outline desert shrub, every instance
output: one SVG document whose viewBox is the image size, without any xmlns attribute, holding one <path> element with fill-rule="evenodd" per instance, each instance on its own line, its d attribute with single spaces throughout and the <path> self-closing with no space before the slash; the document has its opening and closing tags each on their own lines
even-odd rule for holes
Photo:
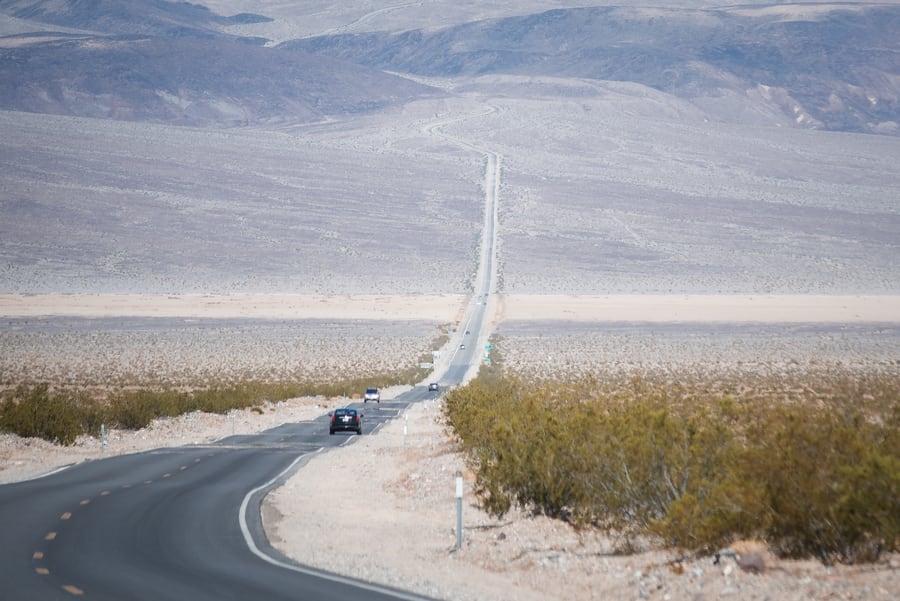
<svg viewBox="0 0 900 601">
<path fill-rule="evenodd" d="M 187 393 L 180 393 L 170 390 L 159 391 L 140 389 L 138 390 L 121 392 L 113 396 L 110 400 L 108 414 L 112 424 L 124 429 L 138 430 L 146 427 L 156 418 L 178 415 L 180 410 L 185 408 Z"/>
<path fill-rule="evenodd" d="M 402 371 L 318 382 L 312 381 L 302 382 L 280 381 L 199 382 L 189 386 L 149 386 L 109 391 L 59 387 L 54 388 L 48 383 L 21 385 L 13 392 L 6 392 L 0 404 L 0 430 L 12 432 L 21 436 L 34 436 L 63 444 L 72 444 L 80 434 L 98 435 L 102 424 L 135 430 L 147 427 L 154 419 L 199 411 L 222 414 L 232 410 L 256 406 L 265 401 L 275 402 L 303 396 L 349 396 L 370 386 L 385 387 L 407 381 L 422 370 L 416 366 L 415 371 Z"/>
<path fill-rule="evenodd" d="M 857 410 L 842 410 L 833 406 L 776 406 L 768 408 L 769 417 L 750 432 L 755 444 L 748 448 L 743 473 L 765 491 L 765 520 L 767 537 L 779 554 L 793 557 L 816 556 L 826 562 L 837 560 L 847 562 L 874 560 L 885 550 L 895 548 L 900 534 L 900 458 L 897 451 L 898 430 L 871 421 Z"/>
<path fill-rule="evenodd" d="M 765 379 L 726 383 L 666 374 L 660 378 L 579 379 L 571 381 L 527 381 L 494 373 L 448 393 L 443 404 L 444 419 L 458 440 L 475 475 L 475 491 L 484 510 L 501 517 L 513 506 L 569 521 L 576 526 L 602 528 L 621 536 L 626 543 L 648 534 L 670 546 L 700 552 L 716 549 L 738 538 L 764 538 L 783 556 L 816 556 L 824 560 L 867 561 L 899 546 L 900 528 L 900 448 L 896 386 L 879 378 L 852 383 L 845 379 L 798 378 L 787 387 Z"/>
<path fill-rule="evenodd" d="M 86 433 L 97 433 L 104 418 L 102 407 L 92 399 L 76 392 L 61 390 L 51 390 L 47 383 L 30 386 L 19 386 L 12 395 L 8 395 L 0 406 L 0 429 L 11 432 L 23 437 L 38 437 L 64 445 L 73 444 L 79 434 Z"/>
</svg>

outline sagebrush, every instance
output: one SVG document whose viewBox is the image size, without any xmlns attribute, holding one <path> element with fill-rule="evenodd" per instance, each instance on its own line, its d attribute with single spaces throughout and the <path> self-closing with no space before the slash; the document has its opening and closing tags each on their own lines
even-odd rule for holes
<svg viewBox="0 0 900 601">
<path fill-rule="evenodd" d="M 493 372 L 447 394 L 443 408 L 445 420 L 459 441 L 474 472 L 479 503 L 490 513 L 501 517 L 513 506 L 568 521 L 579 527 L 603 528 L 627 543 L 648 536 L 668 546 L 707 553 L 744 537 L 766 540 L 779 555 L 848 562 L 870 561 L 898 548 L 900 530 L 900 382 L 889 374 L 801 373 L 788 380 L 748 374 L 700 377 L 695 374 L 600 375 L 575 380 L 533 381 Z"/>
</svg>

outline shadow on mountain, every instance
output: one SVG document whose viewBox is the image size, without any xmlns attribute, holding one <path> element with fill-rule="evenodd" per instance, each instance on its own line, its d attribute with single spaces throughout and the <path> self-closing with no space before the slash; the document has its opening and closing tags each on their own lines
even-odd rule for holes
<svg viewBox="0 0 900 601">
<path fill-rule="evenodd" d="M 229 23 L 258 21 L 267 18 L 246 13 L 223 18 L 198 5 L 157 0 L 75 2 L 0 0 L 0 12 L 36 24 L 35 31 L 0 37 L 0 108 L 8 110 L 201 126 L 228 126 L 277 121 L 315 121 L 334 115 L 364 113 L 437 93 L 434 89 L 372 68 L 287 48 L 267 48 L 260 39 L 228 36 L 219 29 Z"/>
<path fill-rule="evenodd" d="M 753 114 L 779 114 L 780 123 L 832 130 L 900 134 L 900 7 L 884 5 L 833 5 L 829 7 L 779 8 L 737 8 L 726 10 L 678 10 L 627 8 L 596 8 L 555 10 L 529 16 L 487 20 L 430 32 L 417 31 L 333 36 L 293 41 L 283 45 L 380 69 L 434 77 L 450 77 L 495 74 L 568 77 L 635 82 L 693 101 L 713 116 L 738 123 Z"/>
<path fill-rule="evenodd" d="M 0 109 L 196 125 L 230 125 L 288 120 L 317 120 L 330 115 L 367 112 L 439 92 L 385 72 L 438 77 L 495 75 L 544 76 L 635 82 L 684 99 L 702 108 L 711 118 L 743 124 L 796 126 L 819 129 L 899 135 L 900 127 L 900 6 L 871 4 L 739 6 L 717 10 L 688 10 L 612 7 L 554 10 L 532 15 L 480 21 L 438 30 L 329 36 L 292 41 L 271 49 L 260 38 L 239 38 L 226 33 L 228 24 L 267 21 L 266 16 L 247 13 L 222 17 L 197 4 L 159 0 L 96 0 L 77 2 L 50 0 L 0 0 L 0 13 L 35 25 L 34 31 L 0 37 Z"/>
<path fill-rule="evenodd" d="M 314 121 L 332 115 L 372 111 L 434 93 L 432 89 L 375 70 L 298 51 L 257 47 L 226 39 L 92 38 L 57 40 L 2 51 L 0 63 L 0 107 L 10 110 L 191 125 L 238 125 L 288 119 L 295 121 Z"/>
<path fill-rule="evenodd" d="M 62 2 L 58 0 L 0 0 L 0 13 L 20 19 L 101 34 L 176 37 L 212 37 L 218 35 L 220 26 L 238 23 L 254 23 L 272 21 L 267 16 L 244 13 L 228 17 L 217 15 L 199 4 L 166 0 L 95 0 L 72 2 Z"/>
</svg>

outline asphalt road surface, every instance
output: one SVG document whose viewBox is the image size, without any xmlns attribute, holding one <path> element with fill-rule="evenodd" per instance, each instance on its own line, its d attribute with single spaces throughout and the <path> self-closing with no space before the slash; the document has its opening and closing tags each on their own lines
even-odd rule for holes
<svg viewBox="0 0 900 601">
<path fill-rule="evenodd" d="M 409 600 L 423 597 L 354 580 L 351 575 L 337 575 L 301 567 L 270 547 L 261 526 L 260 505 L 265 493 L 285 480 L 312 455 L 354 441 L 355 433 L 329 435 L 327 414 L 312 421 L 286 424 L 256 435 L 233 436 L 211 445 L 170 448 L 86 462 L 38 479 L 0 486 L 0 601 L 75 599 L 152 601 L 293 600 Z M 397 417 L 410 402 L 434 396 L 424 387 L 416 387 L 399 398 L 377 404 L 356 404 L 365 414 L 363 436 L 376 431 L 385 421 Z M 356 518 L 335 528 L 365 527 L 364 520 Z"/>
<path fill-rule="evenodd" d="M 300 566 L 269 546 L 261 524 L 260 505 L 267 491 L 283 482 L 311 456 L 354 441 L 356 434 L 329 435 L 327 414 L 312 421 L 286 424 L 256 435 L 233 436 L 211 445 L 169 448 L 87 462 L 38 479 L 0 486 L 0 601 L 106 600 L 153 601 L 298 600 L 333 601 L 419 600 L 423 597 L 353 579 L 353 575 L 338 575 Z M 456 348 L 440 381 L 446 387 L 463 382 L 481 362 L 486 335 L 485 311 L 495 286 L 497 200 L 500 184 L 500 154 L 454 139 L 458 144 L 485 155 L 485 223 L 472 297 L 454 343 Z M 365 413 L 363 435 L 374 433 L 383 423 L 398 416 L 411 403 L 435 396 L 423 384 L 390 401 L 355 405 Z M 365 520 L 355 516 L 335 528 L 365 528 Z"/>
</svg>

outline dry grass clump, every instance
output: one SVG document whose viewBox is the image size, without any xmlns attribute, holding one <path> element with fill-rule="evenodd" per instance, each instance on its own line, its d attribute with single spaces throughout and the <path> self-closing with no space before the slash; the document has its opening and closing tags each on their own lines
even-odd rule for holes
<svg viewBox="0 0 900 601">
<path fill-rule="evenodd" d="M 476 478 L 476 489 L 483 509 L 500 517 L 514 506 L 616 535 L 625 549 L 644 539 L 695 552 L 709 552 L 741 539 L 764 539 L 780 556 L 817 557 L 823 561 L 866 562 L 900 546 L 900 381 L 891 375 L 833 371 L 795 372 L 788 378 L 742 373 L 659 372 L 598 374 L 567 379 L 530 379 L 505 375 L 498 369 L 486 370 L 468 386 L 451 391 L 444 401 L 444 417 L 462 446 Z"/>
</svg>

